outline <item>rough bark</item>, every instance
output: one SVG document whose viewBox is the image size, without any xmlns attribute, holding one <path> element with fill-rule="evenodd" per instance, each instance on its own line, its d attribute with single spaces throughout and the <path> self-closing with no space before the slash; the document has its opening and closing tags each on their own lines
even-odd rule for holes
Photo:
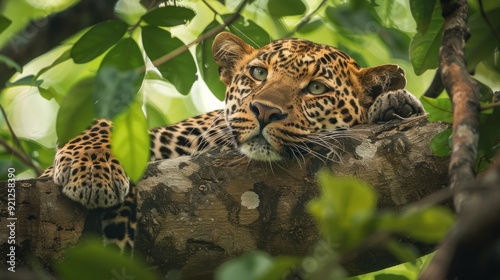
<svg viewBox="0 0 500 280">
<path fill-rule="evenodd" d="M 206 279 L 199 277 L 209 275 L 223 261 L 247 251 L 259 249 L 274 255 L 280 254 L 305 256 L 310 248 L 319 238 L 314 221 L 305 211 L 306 202 L 318 194 L 315 175 L 321 168 L 327 168 L 337 175 L 350 174 L 370 183 L 379 195 L 379 208 L 397 209 L 428 196 L 448 185 L 447 170 L 449 158 L 434 156 L 428 145 L 434 135 L 448 128 L 447 124 L 426 122 L 422 117 L 415 120 L 403 122 L 397 121 L 382 125 L 361 126 L 350 130 L 350 137 L 340 138 L 331 142 L 337 146 L 338 160 L 325 162 L 310 155 L 300 161 L 270 165 L 256 162 L 248 162 L 233 151 L 213 151 L 193 158 L 185 157 L 151 163 L 144 178 L 138 184 L 140 194 L 138 224 L 139 230 L 136 241 L 136 250 L 145 257 L 148 263 L 165 273 L 172 269 L 181 269 L 185 279 Z M 83 233 L 92 225 L 93 215 L 63 196 L 57 186 L 46 180 L 25 180 L 16 182 L 16 253 L 18 265 L 26 265 L 26 256 L 37 257 L 45 266 L 64 255 L 65 249 L 78 243 Z M 396 260 L 382 250 L 372 250 L 368 252 L 361 252 L 346 265 L 351 274 L 357 274 L 372 271 L 395 264 Z M 5 194 L 0 199 L 0 224 L 6 225 L 9 221 Z M 10 231 L 3 225 L 0 229 L 1 252 L 6 252 L 9 246 L 5 241 Z M 433 246 L 419 246 L 425 253 Z M 328 150 L 317 149 L 324 156 Z M 1 188 L 5 193 L 6 183 L 1 183 Z"/>
<path fill-rule="evenodd" d="M 443 84 L 453 103 L 453 129 L 452 140 L 453 144 L 449 170 L 450 182 L 450 188 L 455 194 L 454 199 L 455 207 L 458 213 L 467 199 L 467 193 L 463 190 L 474 185 L 475 177 L 475 169 L 479 136 L 479 117 L 480 105 L 478 89 L 468 72 L 465 61 L 465 43 L 469 36 L 467 21 L 467 0 L 440 0 L 445 19 L 440 52 L 440 68 Z"/>
</svg>

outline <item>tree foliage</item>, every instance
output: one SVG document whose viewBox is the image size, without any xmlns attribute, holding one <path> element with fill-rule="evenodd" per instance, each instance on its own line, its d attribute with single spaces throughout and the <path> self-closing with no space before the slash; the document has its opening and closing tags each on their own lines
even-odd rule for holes
<svg viewBox="0 0 500 280">
<path fill-rule="evenodd" d="M 112 120 L 115 124 L 113 132 L 113 151 L 133 180 L 138 180 L 146 166 L 149 149 L 147 131 L 150 127 L 168 124 L 221 105 L 224 95 L 224 86 L 218 79 L 217 67 L 211 53 L 212 36 L 203 37 L 216 29 L 229 30 L 257 48 L 275 39 L 292 36 L 339 47 L 351 55 L 364 67 L 387 63 L 397 63 L 407 71 L 408 89 L 420 97 L 431 81 L 439 61 L 439 49 L 444 22 L 439 1 L 394 0 L 384 1 L 353 0 L 348 2 L 339 0 L 291 1 L 277 0 L 229 1 L 161 1 L 161 5 L 156 1 L 120 0 L 115 3 L 115 18 L 96 23 L 73 34 L 58 45 L 25 65 L 19 65 L 7 56 L 0 54 L 0 62 L 17 71 L 2 88 L 0 99 L 3 115 L 0 119 L 0 180 L 6 179 L 5 169 L 12 166 L 27 178 L 51 164 L 56 144 L 61 145 L 82 131 L 96 117 Z M 376 211 L 376 195 L 364 183 L 351 179 L 339 179 L 323 173 L 320 177 L 323 195 L 311 202 L 309 211 L 317 221 L 331 255 L 307 274 L 334 277 L 345 276 L 339 262 L 342 255 L 359 246 L 373 234 L 387 234 L 383 244 L 403 261 L 416 260 L 414 249 L 392 239 L 390 233 L 396 233 L 426 242 L 438 242 L 452 224 L 451 214 L 440 207 L 410 209 L 401 213 Z M 500 1 L 469 1 L 469 21 L 471 37 L 466 46 L 467 65 L 479 87 L 482 105 L 487 109 L 481 111 L 481 124 L 478 167 L 484 169 L 497 151 L 500 131 L 497 125 L 500 111 L 495 105 L 494 90 L 500 88 L 499 48 L 500 44 Z M 5 1 L 0 18 L 0 43 L 6 48 L 19 49 L 29 41 L 28 28 L 45 28 L 50 15 L 63 12 L 80 1 L 47 1 L 47 5 L 37 5 L 32 1 Z M 285 257 L 271 257 L 263 253 L 252 253 L 224 265 L 217 273 L 218 279 L 232 279 L 234 273 L 255 276 L 247 279 L 273 279 L 300 263 L 304 264 L 309 256 L 301 260 Z M 451 122 L 453 108 L 448 96 L 443 94 L 437 98 L 421 97 L 431 121 Z M 436 135 L 431 147 L 438 156 L 449 155 L 451 130 Z M 391 274 L 381 273 L 376 279 L 391 278 Z M 28 19 L 39 23 L 28 25 Z"/>
</svg>

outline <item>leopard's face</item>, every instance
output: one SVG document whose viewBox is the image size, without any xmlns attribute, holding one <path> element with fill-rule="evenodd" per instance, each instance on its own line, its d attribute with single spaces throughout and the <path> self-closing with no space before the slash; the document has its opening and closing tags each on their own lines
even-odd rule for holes
<svg viewBox="0 0 500 280">
<path fill-rule="evenodd" d="M 404 74 L 399 67 L 392 65 L 383 66 L 397 74 L 383 74 L 385 68 L 374 71 L 370 68 L 364 69 L 359 67 L 353 59 L 343 52 L 333 47 L 317 44 L 301 39 L 285 39 L 273 42 L 257 50 L 252 48 L 237 37 L 228 33 L 222 33 L 215 39 L 213 48 L 215 59 L 219 63 L 221 80 L 227 85 L 224 114 L 233 138 L 241 152 L 252 159 L 264 161 L 278 160 L 288 153 L 298 150 L 305 145 L 309 136 L 325 130 L 332 130 L 366 122 L 368 109 L 379 92 L 390 87 L 404 87 Z M 395 75 L 399 80 L 390 81 Z"/>
</svg>

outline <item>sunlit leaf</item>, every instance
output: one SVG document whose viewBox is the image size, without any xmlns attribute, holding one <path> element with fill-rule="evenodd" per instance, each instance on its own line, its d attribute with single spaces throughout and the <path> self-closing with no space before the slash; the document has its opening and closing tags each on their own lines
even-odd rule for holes
<svg viewBox="0 0 500 280">
<path fill-rule="evenodd" d="M 149 136 L 147 122 L 142 110 L 141 104 L 135 102 L 130 105 L 128 109 L 124 111 L 113 120 L 113 128 L 111 136 L 112 150 L 113 154 L 118 160 L 125 170 L 127 174 L 134 183 L 138 181 L 146 169 L 149 158 L 150 138 Z"/>
<path fill-rule="evenodd" d="M 85 63 L 90 61 L 102 54 L 117 42 L 125 33 L 128 27 L 128 25 L 122 21 L 118 20 L 109 20 L 97 24 L 92 27 L 83 35 L 75 43 L 71 49 L 71 56 L 75 63 Z"/>
<path fill-rule="evenodd" d="M 213 94 L 220 100 L 224 100 L 225 96 L 226 87 L 220 79 L 219 76 L 219 66 L 215 61 L 214 57 L 212 53 L 212 46 L 214 39 L 213 37 L 202 42 L 196 46 L 196 56 L 199 67 L 200 73 L 204 81 Z M 219 25 L 216 21 L 214 21 L 208 25 L 202 33 L 205 33 Z"/>
<path fill-rule="evenodd" d="M 181 94 L 187 95 L 196 79 L 196 66 L 192 56 L 188 51 L 183 53 L 162 64 L 157 66 L 163 77 L 174 85 Z M 153 61 L 171 52 L 176 49 L 185 45 L 179 38 L 172 37 L 171 33 L 155 26 L 144 26 L 142 29 L 142 42 L 147 55 Z"/>
<path fill-rule="evenodd" d="M 449 156 L 451 151 L 451 138 L 452 132 L 451 128 L 441 132 L 435 135 L 432 139 L 429 145 L 435 156 Z"/>
<path fill-rule="evenodd" d="M 308 211 L 317 221 L 326 239 L 330 240 L 334 243 L 339 244 L 339 249 L 346 249 L 357 244 L 364 236 L 365 232 L 365 227 L 372 217 L 374 213 L 377 199 L 375 194 L 369 186 L 362 182 L 352 177 L 334 177 L 325 171 L 318 174 L 318 179 L 321 190 L 321 196 L 308 203 Z"/>
<path fill-rule="evenodd" d="M 185 24 L 189 21 L 196 15 L 194 11 L 190 9 L 185 7 L 171 6 L 165 6 L 150 11 L 141 18 L 150 25 L 158 26 L 169 27 Z"/>
<path fill-rule="evenodd" d="M 267 4 L 268 10 L 271 15 L 275 17 L 279 17 L 295 15 L 300 15 L 306 12 L 306 6 L 302 0 L 268 0 Z"/>
<path fill-rule="evenodd" d="M 228 27 L 231 32 L 236 35 L 255 48 L 259 48 L 271 42 L 271 38 L 269 34 L 260 26 L 251 20 L 244 18 L 241 16 Z M 230 14 L 222 15 L 223 20 L 227 21 L 232 15 Z"/>
<path fill-rule="evenodd" d="M 146 8 L 142 5 L 139 0 L 120 0 L 115 3 L 114 11 L 115 15 L 122 20 L 130 25 L 134 25 L 134 24 L 138 23 L 142 16 L 147 12 Z"/>
<path fill-rule="evenodd" d="M 162 112 L 159 110 L 153 105 L 149 103 L 146 103 L 145 106 L 147 118 L 148 128 L 153 128 L 167 125 L 168 121 Z"/>
<path fill-rule="evenodd" d="M 102 241 L 95 241 L 82 244 L 67 250 L 65 257 L 58 261 L 54 266 L 58 276 L 64 279 L 80 280 L 97 279 L 130 279 L 153 280 L 159 279 L 153 270 L 146 268 L 148 267 L 134 257 L 134 261 L 129 257 L 120 254 L 116 251 L 102 245 Z"/>
<path fill-rule="evenodd" d="M 414 208 L 408 209 L 397 215 L 392 213 L 387 214 L 379 219 L 378 227 L 383 230 L 399 233 L 410 237 L 418 241 L 429 243 L 436 243 L 442 240 L 442 239 L 454 223 L 455 219 L 453 214 L 450 209 L 440 206 L 431 206 L 433 207 L 421 208 Z"/>
<path fill-rule="evenodd" d="M 417 25 L 417 29 L 418 33 L 424 35 L 427 31 L 431 23 L 431 20 L 434 12 L 434 8 L 437 0 L 424 0 L 426 1 L 418 0 L 410 0 L 410 8 L 414 19 Z"/>
<path fill-rule="evenodd" d="M 44 87 L 46 86 L 41 86 L 38 88 L 41 96 L 46 99 L 49 100 L 53 98 L 59 104 L 61 103 L 63 98 L 64 98 L 64 94 L 60 92 L 57 91 L 54 87 L 50 86 Z"/>
<path fill-rule="evenodd" d="M 71 49 L 68 49 L 62 53 L 53 63 L 48 66 L 41 69 L 40 69 L 36 75 L 36 78 L 40 77 L 43 74 L 54 67 L 55 66 L 61 63 L 66 61 L 71 58 L 70 52 L 71 54 Z"/>
<path fill-rule="evenodd" d="M 94 79 L 88 78 L 77 83 L 66 95 L 62 100 L 60 104 L 60 108 L 57 115 L 56 124 L 56 131 L 58 138 L 58 142 L 60 146 L 64 144 L 87 128 L 95 117 L 93 109 L 92 92 L 94 85 Z"/>
<path fill-rule="evenodd" d="M 409 280 L 411 279 L 405 276 L 406 275 L 388 273 L 382 272 L 383 273 L 379 273 L 374 276 L 374 280 Z"/>
<path fill-rule="evenodd" d="M 452 123 L 453 119 L 453 108 L 451 100 L 448 98 L 433 98 L 422 96 L 420 99 L 425 110 L 429 116 L 428 120 L 431 122 L 440 121 L 450 123 Z"/>
<path fill-rule="evenodd" d="M 96 76 L 96 85 L 94 88 L 94 107 L 99 118 L 111 119 L 126 108 L 134 98 L 141 86 L 145 75 L 143 71 L 139 71 L 139 67 L 144 67 L 144 61 L 141 50 L 135 41 L 131 37 L 121 41 L 107 53 L 102 62 Z M 123 59 L 125 55 L 127 59 Z"/>
<path fill-rule="evenodd" d="M 438 67 L 438 58 L 444 21 L 441 15 L 441 6 L 437 0 L 436 3 L 430 24 L 425 34 L 420 33 L 416 33 L 410 44 L 410 59 L 416 74 L 419 75 L 423 74 L 427 69 L 434 69 Z"/>
<path fill-rule="evenodd" d="M 3 15 L 0 15 L 0 34 L 10 26 L 12 22 L 11 20 Z"/>
</svg>

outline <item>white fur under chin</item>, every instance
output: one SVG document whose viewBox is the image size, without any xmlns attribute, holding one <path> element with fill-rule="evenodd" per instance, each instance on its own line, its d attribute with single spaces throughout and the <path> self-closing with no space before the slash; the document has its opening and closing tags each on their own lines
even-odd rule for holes
<svg viewBox="0 0 500 280">
<path fill-rule="evenodd" d="M 278 161 L 282 159 L 282 157 L 279 152 L 278 152 L 273 148 L 265 141 L 253 141 L 251 142 L 243 143 L 240 148 L 240 151 L 249 158 L 253 160 L 262 161 Z"/>
</svg>

